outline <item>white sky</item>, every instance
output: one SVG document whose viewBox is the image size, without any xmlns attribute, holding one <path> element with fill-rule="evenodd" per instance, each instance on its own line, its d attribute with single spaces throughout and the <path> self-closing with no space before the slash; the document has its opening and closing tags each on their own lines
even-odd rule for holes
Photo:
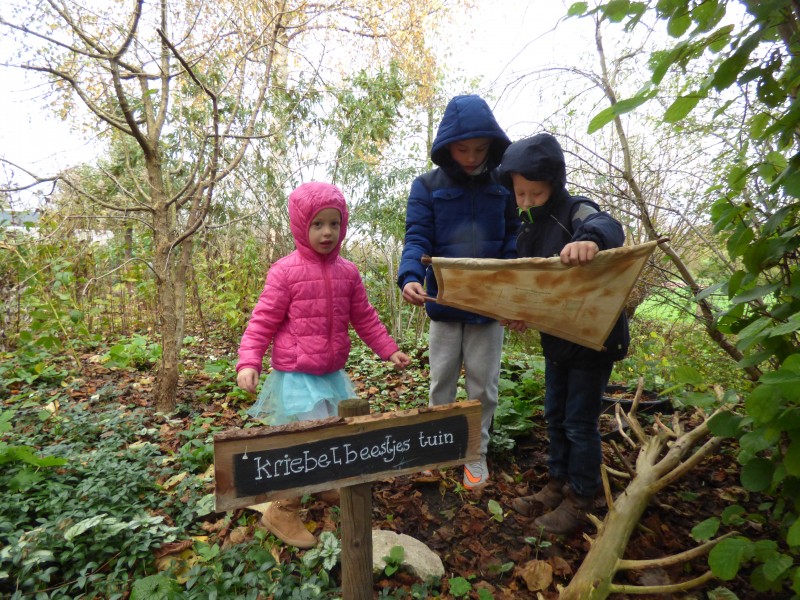
<svg viewBox="0 0 800 600">
<path fill-rule="evenodd" d="M 483 76 L 484 87 L 476 90 L 462 90 L 457 93 L 473 92 L 500 97 L 506 83 L 517 73 L 565 61 L 592 48 L 591 24 L 585 20 L 572 19 L 559 23 L 573 0 L 477 0 L 478 10 L 463 16 L 448 29 L 453 32 L 437 42 L 443 46 L 444 60 L 449 67 L 467 77 Z M 0 156 L 33 171 L 42 173 L 57 170 L 90 160 L 95 152 L 93 142 L 69 131 L 68 125 L 49 114 L 36 99 L 38 93 L 35 80 L 27 81 L 19 70 L 0 67 L 3 84 L 0 95 Z M 500 123 L 513 139 L 529 133 L 534 129 L 536 107 L 523 91 L 517 90 L 502 97 L 495 106 L 495 113 Z M 10 60 L 11 50 L 0 39 L 0 64 Z"/>
<path fill-rule="evenodd" d="M 460 32 L 452 41 L 453 62 L 468 75 L 479 75 L 484 78 L 482 88 L 474 91 L 495 98 L 494 111 L 498 121 L 513 140 L 527 134 L 536 128 L 538 111 L 537 100 L 531 97 L 530 90 L 509 86 L 520 74 L 559 64 L 574 64 L 583 54 L 594 55 L 593 23 L 587 19 L 564 18 L 573 0 L 478 0 L 478 9 L 453 27 Z"/>
</svg>

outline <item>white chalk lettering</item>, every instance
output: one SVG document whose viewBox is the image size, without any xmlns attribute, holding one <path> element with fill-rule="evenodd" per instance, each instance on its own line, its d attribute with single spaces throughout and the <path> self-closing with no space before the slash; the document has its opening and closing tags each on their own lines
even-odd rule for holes
<svg viewBox="0 0 800 600">
<path fill-rule="evenodd" d="M 351 450 L 350 444 L 345 444 L 346 460 L 345 464 L 349 464 L 356 461 L 358 458 L 358 454 L 355 450 Z"/>
<path fill-rule="evenodd" d="M 424 432 L 420 432 L 419 437 L 419 441 L 420 447 L 449 445 L 454 443 L 454 436 L 450 433 L 442 433 L 440 429 L 437 435 L 425 435 Z"/>
<path fill-rule="evenodd" d="M 256 471 L 256 475 L 254 479 L 260 481 L 262 478 L 262 470 L 264 478 L 271 479 L 272 475 L 268 472 L 271 465 L 271 462 L 267 460 L 265 464 L 261 466 L 261 457 L 257 456 L 256 455 L 255 459 L 257 467 Z"/>
<path fill-rule="evenodd" d="M 263 456 L 254 455 L 254 467 L 253 480 L 257 481 L 302 475 L 317 471 L 324 471 L 332 467 L 378 460 L 385 464 L 406 461 L 400 456 L 411 451 L 413 437 L 405 439 L 398 439 L 388 432 L 380 441 L 370 442 L 363 446 L 354 445 L 350 443 L 320 448 L 296 448 L 286 450 L 283 457 L 270 459 Z M 440 431 L 435 434 L 430 434 L 423 431 L 419 432 L 419 449 L 454 444 L 454 434 Z"/>
</svg>

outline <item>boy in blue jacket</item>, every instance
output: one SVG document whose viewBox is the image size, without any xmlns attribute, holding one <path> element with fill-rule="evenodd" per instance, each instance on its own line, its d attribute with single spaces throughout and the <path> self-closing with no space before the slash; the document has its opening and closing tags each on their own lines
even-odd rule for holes
<svg viewBox="0 0 800 600">
<path fill-rule="evenodd" d="M 485 101 L 477 95 L 461 95 L 451 99 L 446 108 L 431 149 L 431 160 L 437 167 L 415 179 L 411 187 L 407 207 L 405 240 L 397 280 L 405 301 L 418 306 L 424 305 L 431 320 L 429 334 L 429 358 L 431 374 L 429 401 L 431 407 L 455 402 L 458 381 L 463 364 L 467 398 L 480 400 L 482 405 L 480 460 L 464 465 L 463 484 L 469 490 L 488 483 L 489 473 L 486 461 L 490 428 L 498 400 L 498 382 L 504 329 L 497 321 L 470 312 L 425 301 L 426 296 L 435 297 L 438 289 L 433 269 L 420 263 L 423 255 L 460 258 L 515 258 L 514 241 L 519 224 L 513 195 L 499 183 L 496 170 L 504 151 L 510 142 Z"/>
<path fill-rule="evenodd" d="M 601 487 L 602 454 L 599 427 L 601 400 L 613 368 L 613 363 L 627 355 L 629 336 L 626 315 L 622 313 L 604 344 L 605 351 L 597 351 L 542 332 L 541 340 L 545 361 L 545 416 L 549 440 L 548 472 L 549 480 L 545 487 L 534 495 L 516 499 L 513 505 L 518 512 L 529 515 L 542 512 L 534 521 L 535 527 L 554 534 L 569 534 L 586 521 L 586 515 Z M 566 170 L 564 154 L 556 138 L 549 134 L 543 133 L 515 142 L 506 149 L 500 169 L 502 180 L 512 187 L 523 222 L 517 240 L 518 257 L 543 257 L 560 256 L 562 263 L 577 266 L 589 263 L 599 251 L 621 246 L 625 240 L 621 224 L 588 198 L 573 196 L 566 190 Z M 524 322 L 508 323 L 510 329 L 524 329 Z"/>
</svg>

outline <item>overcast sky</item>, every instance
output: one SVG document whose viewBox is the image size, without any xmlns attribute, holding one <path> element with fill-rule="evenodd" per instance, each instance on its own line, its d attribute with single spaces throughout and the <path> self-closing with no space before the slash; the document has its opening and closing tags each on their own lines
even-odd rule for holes
<svg viewBox="0 0 800 600">
<path fill-rule="evenodd" d="M 485 87 L 475 91 L 499 98 L 495 110 L 498 120 L 513 139 L 531 132 L 534 107 L 519 90 L 503 93 L 507 83 L 519 73 L 557 62 L 564 62 L 591 43 L 591 23 L 572 19 L 559 23 L 571 3 L 560 0 L 478 0 L 478 10 L 462 17 L 449 27 L 437 44 L 442 44 L 447 54 L 444 62 L 467 77 L 482 76 Z M 0 68 L 3 84 L 0 95 L 0 155 L 33 170 L 50 171 L 46 166 L 54 164 L 61 168 L 88 160 L 93 156 L 93 144 L 70 132 L 66 124 L 47 113 L 36 100 L 38 93 L 35 80 L 26 82 L 23 74 L 17 70 Z M 0 41 L 0 63 L 9 60 L 10 50 Z"/>
</svg>

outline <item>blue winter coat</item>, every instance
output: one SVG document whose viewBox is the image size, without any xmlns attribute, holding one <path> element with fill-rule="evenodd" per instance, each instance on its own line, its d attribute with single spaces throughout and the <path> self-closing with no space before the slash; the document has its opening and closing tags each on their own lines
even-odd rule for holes
<svg viewBox="0 0 800 600">
<path fill-rule="evenodd" d="M 624 233 L 620 223 L 588 198 L 571 195 L 566 189 L 566 167 L 563 151 L 557 140 L 550 134 L 539 134 L 511 144 L 505 152 L 499 172 L 501 180 L 511 187 L 510 176 L 514 172 L 532 181 L 548 181 L 552 187 L 551 196 L 543 206 L 533 208 L 522 215 L 522 222 L 517 239 L 517 252 L 520 258 L 558 256 L 567 243 L 578 241 L 594 241 L 601 250 L 619 247 L 624 243 Z M 622 359 L 627 353 L 630 340 L 627 318 L 623 311 L 604 344 L 606 351 L 597 351 L 545 333 L 540 334 L 545 357 L 558 363 L 590 367 Z"/>
<path fill-rule="evenodd" d="M 457 258 L 515 258 L 515 238 L 519 223 L 514 198 L 508 189 L 499 183 L 496 168 L 510 141 L 497 123 L 487 103 L 475 94 L 454 97 L 447 106 L 431 150 L 431 159 L 438 167 L 416 178 L 412 184 L 407 204 L 405 241 L 398 272 L 397 283 L 401 289 L 409 282 L 424 283 L 428 295 L 435 297 L 438 291 L 433 269 L 421 264 L 422 255 Z M 480 175 L 469 175 L 450 157 L 449 143 L 481 137 L 492 139 L 485 169 Z M 464 310 L 426 302 L 426 310 L 432 320 L 470 323 L 484 323 L 493 320 Z"/>
</svg>

